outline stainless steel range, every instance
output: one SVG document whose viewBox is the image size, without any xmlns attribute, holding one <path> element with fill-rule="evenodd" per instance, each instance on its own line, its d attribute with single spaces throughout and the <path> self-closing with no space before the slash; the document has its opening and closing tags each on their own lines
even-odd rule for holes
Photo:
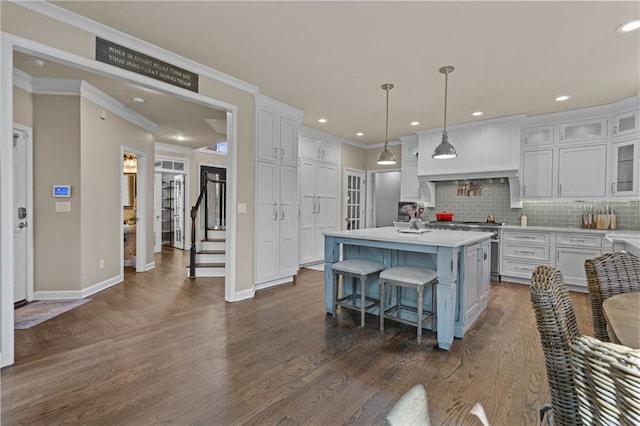
<svg viewBox="0 0 640 426">
<path fill-rule="evenodd" d="M 432 221 L 424 223 L 424 226 L 431 229 L 458 230 L 485 232 L 491 232 L 491 281 L 500 281 L 499 244 L 499 229 L 504 224 L 500 223 L 483 222 Z"/>
</svg>

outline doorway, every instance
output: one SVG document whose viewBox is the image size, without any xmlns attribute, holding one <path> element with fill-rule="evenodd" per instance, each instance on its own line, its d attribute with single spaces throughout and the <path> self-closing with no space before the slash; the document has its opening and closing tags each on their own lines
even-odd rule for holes
<svg viewBox="0 0 640 426">
<path fill-rule="evenodd" d="M 204 194 L 204 198 L 200 208 L 199 217 L 203 218 L 201 230 L 218 229 L 226 229 L 226 168 L 202 165 L 200 167 L 200 189 L 206 186 L 206 190 Z"/>
<path fill-rule="evenodd" d="M 344 207 L 345 229 L 349 230 L 354 229 L 360 229 L 365 227 L 365 196 L 366 192 L 365 179 L 365 172 L 361 170 L 345 169 L 343 196 L 344 198 Z"/>
<path fill-rule="evenodd" d="M 400 200 L 401 186 L 401 172 L 398 170 L 390 171 L 373 171 L 369 172 L 370 177 L 369 180 L 370 184 L 368 193 L 371 207 L 368 211 L 369 216 L 367 223 L 372 224 L 373 227 L 378 227 L 393 226 L 393 222 L 397 220 L 397 205 Z"/>
</svg>

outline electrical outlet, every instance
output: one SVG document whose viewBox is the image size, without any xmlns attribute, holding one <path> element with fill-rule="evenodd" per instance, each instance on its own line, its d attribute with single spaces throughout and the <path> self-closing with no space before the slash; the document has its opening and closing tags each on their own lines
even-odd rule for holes
<svg viewBox="0 0 640 426">
<path fill-rule="evenodd" d="M 104 259 L 101 259 L 99 262 L 99 267 L 100 269 L 104 269 L 105 265 L 104 263 Z"/>
</svg>

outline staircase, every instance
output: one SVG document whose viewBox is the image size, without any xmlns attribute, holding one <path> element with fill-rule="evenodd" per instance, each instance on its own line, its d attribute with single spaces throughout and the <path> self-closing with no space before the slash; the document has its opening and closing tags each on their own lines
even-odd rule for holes
<svg viewBox="0 0 640 426">
<path fill-rule="evenodd" d="M 225 257 L 226 233 L 225 229 L 208 229 L 206 238 L 201 240 L 200 245 L 200 250 L 196 252 L 195 273 L 196 277 L 225 277 Z M 189 268 L 187 272 L 189 275 Z"/>
</svg>

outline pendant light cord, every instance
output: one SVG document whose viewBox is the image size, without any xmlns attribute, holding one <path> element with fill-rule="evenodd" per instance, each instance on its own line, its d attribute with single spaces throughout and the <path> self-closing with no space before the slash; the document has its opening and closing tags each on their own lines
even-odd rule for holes
<svg viewBox="0 0 640 426">
<path fill-rule="evenodd" d="M 387 147 L 388 143 L 388 131 L 389 103 L 389 92 L 390 88 L 386 87 L 386 121 L 385 140 L 385 144 Z"/>
<path fill-rule="evenodd" d="M 445 72 L 445 90 L 444 109 L 444 124 L 443 131 L 446 131 L 447 115 L 447 97 L 448 77 L 448 73 L 450 72 Z"/>
</svg>

